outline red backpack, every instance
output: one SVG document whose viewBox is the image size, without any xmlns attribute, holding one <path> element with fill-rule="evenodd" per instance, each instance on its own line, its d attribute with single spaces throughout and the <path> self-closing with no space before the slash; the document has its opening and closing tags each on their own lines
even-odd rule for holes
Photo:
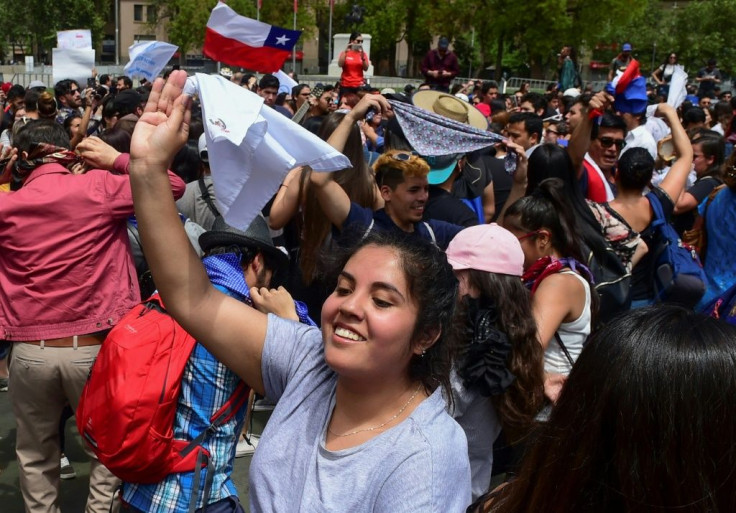
<svg viewBox="0 0 736 513">
<path fill-rule="evenodd" d="M 200 445 L 208 434 L 227 421 L 238 411 L 249 395 L 245 383 L 241 382 L 227 402 L 210 419 L 211 425 L 194 440 L 177 440 L 173 438 L 173 427 L 183 372 L 196 342 L 165 310 L 159 296 L 155 295 L 134 308 L 113 328 L 102 345 L 84 388 L 76 413 L 77 426 L 82 437 L 100 460 L 110 471 L 125 482 L 146 484 L 159 482 L 170 473 L 189 472 L 208 465 L 209 452 Z M 198 486 L 199 475 L 198 471 L 194 476 Z"/>
</svg>

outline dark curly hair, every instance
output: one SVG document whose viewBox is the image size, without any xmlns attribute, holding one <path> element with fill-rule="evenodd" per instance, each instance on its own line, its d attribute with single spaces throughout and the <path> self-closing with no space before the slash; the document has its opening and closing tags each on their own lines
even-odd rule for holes
<svg viewBox="0 0 736 513">
<path fill-rule="evenodd" d="M 492 301 L 497 307 L 498 314 L 496 327 L 508 337 L 511 347 L 506 363 L 507 367 L 515 377 L 513 383 L 500 395 L 490 397 L 505 431 L 514 439 L 523 438 L 534 426 L 534 419 L 544 403 L 543 376 L 543 363 L 544 351 L 537 338 L 537 327 L 531 312 L 532 311 L 530 294 L 519 277 L 468 269 L 468 282 L 480 291 L 480 296 Z"/>
<path fill-rule="evenodd" d="M 455 311 L 458 289 L 458 283 L 443 251 L 433 244 L 410 234 L 391 232 L 371 232 L 357 240 L 348 248 L 341 248 L 330 255 L 324 255 L 333 270 L 329 284 L 333 289 L 339 273 L 351 257 L 364 247 L 371 246 L 393 249 L 397 254 L 406 279 L 410 298 L 416 303 L 418 313 L 411 338 L 412 343 L 428 335 L 439 333 L 437 341 L 422 355 L 417 355 L 412 358 L 408 371 L 411 379 L 420 381 L 428 394 L 432 393 L 438 386 L 442 386 L 447 397 L 451 397 L 450 388 L 450 372 L 457 345 L 457 326 L 455 322 Z"/>
</svg>

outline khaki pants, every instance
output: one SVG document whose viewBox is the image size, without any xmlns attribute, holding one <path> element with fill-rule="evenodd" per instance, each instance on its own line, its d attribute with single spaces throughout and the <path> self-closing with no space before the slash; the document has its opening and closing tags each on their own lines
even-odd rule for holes
<svg viewBox="0 0 736 513">
<path fill-rule="evenodd" d="M 27 513 L 61 513 L 58 501 L 60 481 L 60 449 L 58 433 L 59 421 L 63 407 L 67 401 L 76 410 L 85 382 L 99 350 L 100 345 L 74 348 L 42 348 L 34 344 L 14 343 L 10 366 L 10 397 L 17 425 L 16 449 L 20 478 L 20 485 Z M 89 494 L 85 513 L 105 513 L 109 511 L 114 492 L 120 483 L 96 458 L 85 445 L 85 450 L 91 459 Z"/>
</svg>

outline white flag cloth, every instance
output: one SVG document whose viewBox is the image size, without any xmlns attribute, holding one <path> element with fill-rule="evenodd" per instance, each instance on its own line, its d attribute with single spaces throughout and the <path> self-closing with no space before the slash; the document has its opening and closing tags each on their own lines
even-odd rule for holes
<svg viewBox="0 0 736 513">
<path fill-rule="evenodd" d="M 667 103 L 671 106 L 676 109 L 681 105 L 687 95 L 686 87 L 688 78 L 686 73 L 682 65 L 675 65 L 675 69 L 670 81 L 670 87 L 667 100 Z"/>
<path fill-rule="evenodd" d="M 277 190 L 288 172 L 296 166 L 309 166 L 315 171 L 334 171 L 351 167 L 350 160 L 318 137 L 271 108 L 264 105 L 261 97 L 237 85 L 218 75 L 199 74 L 189 79 L 184 92 L 191 94 L 198 92 L 201 103 L 209 160 L 218 208 L 228 224 L 244 231 Z"/>
<path fill-rule="evenodd" d="M 299 84 L 290 77 L 282 70 L 278 70 L 274 75 L 278 78 L 280 85 L 278 91 L 280 93 L 285 92 L 290 95 L 293 87 Z"/>
<path fill-rule="evenodd" d="M 153 81 L 163 69 L 176 52 L 178 50 L 178 46 L 166 42 L 150 41 L 143 41 L 134 44 L 129 47 L 129 55 L 130 61 L 125 65 L 124 69 L 125 75 L 134 78 L 144 78 L 149 81 Z"/>
</svg>

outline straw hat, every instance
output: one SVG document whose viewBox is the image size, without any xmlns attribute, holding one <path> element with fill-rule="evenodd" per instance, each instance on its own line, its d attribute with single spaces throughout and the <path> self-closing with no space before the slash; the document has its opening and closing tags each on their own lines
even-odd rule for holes
<svg viewBox="0 0 736 513">
<path fill-rule="evenodd" d="M 437 91 L 431 90 L 423 90 L 415 93 L 412 97 L 414 105 L 423 109 L 456 121 L 467 124 L 482 130 L 486 130 L 488 126 L 487 120 L 480 111 L 471 105 L 451 95 Z"/>
</svg>

